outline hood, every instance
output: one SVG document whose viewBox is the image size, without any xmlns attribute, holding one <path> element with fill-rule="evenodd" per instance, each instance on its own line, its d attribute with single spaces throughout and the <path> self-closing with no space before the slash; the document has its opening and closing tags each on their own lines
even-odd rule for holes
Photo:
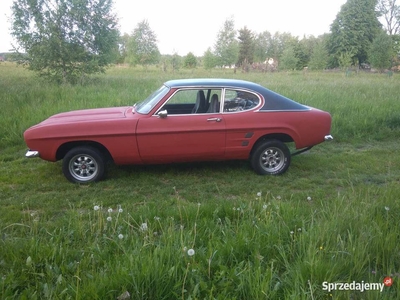
<svg viewBox="0 0 400 300">
<path fill-rule="evenodd" d="M 125 118 L 125 112 L 131 107 L 116 107 L 114 108 L 101 108 L 93 109 L 79 110 L 62 113 L 57 114 L 50 117 L 46 120 L 40 123 L 42 125 L 57 124 L 69 123 L 84 122 L 105 120 Z"/>
</svg>

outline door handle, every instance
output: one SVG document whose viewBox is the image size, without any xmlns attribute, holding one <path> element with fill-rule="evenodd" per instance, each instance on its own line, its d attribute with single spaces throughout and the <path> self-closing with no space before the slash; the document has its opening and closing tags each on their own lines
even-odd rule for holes
<svg viewBox="0 0 400 300">
<path fill-rule="evenodd" d="M 207 121 L 208 122 L 214 121 L 219 122 L 221 122 L 222 119 L 220 118 L 208 118 Z"/>
</svg>

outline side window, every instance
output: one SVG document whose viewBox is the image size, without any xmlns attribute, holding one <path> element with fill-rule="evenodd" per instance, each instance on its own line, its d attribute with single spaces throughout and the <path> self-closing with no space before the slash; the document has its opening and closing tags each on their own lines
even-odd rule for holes
<svg viewBox="0 0 400 300">
<path fill-rule="evenodd" d="M 224 112 L 235 112 L 247 110 L 251 109 L 257 106 L 258 105 L 260 100 L 259 97 L 252 93 L 238 90 L 226 89 L 225 91 L 224 108 Z"/>
<path fill-rule="evenodd" d="M 205 113 L 206 109 L 206 104 L 205 100 L 204 91 L 199 89 L 183 89 L 176 92 L 167 102 L 161 109 L 163 110 L 167 110 L 168 115 L 182 115 L 196 113 Z"/>
<path fill-rule="evenodd" d="M 167 110 L 168 115 L 196 114 L 212 113 L 219 112 L 220 106 L 221 93 L 221 89 L 209 89 L 206 88 L 202 89 L 183 89 L 176 92 L 165 104 L 160 110 Z"/>
<path fill-rule="evenodd" d="M 190 104 L 194 105 L 194 104 L 196 101 L 196 97 L 198 92 L 201 92 L 198 90 L 180 90 L 176 93 L 169 99 L 167 104 Z"/>
</svg>

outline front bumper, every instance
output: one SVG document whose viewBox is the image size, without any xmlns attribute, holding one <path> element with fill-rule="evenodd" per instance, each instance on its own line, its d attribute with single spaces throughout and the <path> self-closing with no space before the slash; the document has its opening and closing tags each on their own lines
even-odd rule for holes
<svg viewBox="0 0 400 300">
<path fill-rule="evenodd" d="M 324 138 L 325 141 L 329 141 L 333 140 L 333 139 L 332 135 L 326 135 Z"/>
<path fill-rule="evenodd" d="M 30 158 L 39 157 L 39 152 L 37 151 L 33 151 L 29 149 L 26 153 L 25 156 L 25 157 Z"/>
</svg>

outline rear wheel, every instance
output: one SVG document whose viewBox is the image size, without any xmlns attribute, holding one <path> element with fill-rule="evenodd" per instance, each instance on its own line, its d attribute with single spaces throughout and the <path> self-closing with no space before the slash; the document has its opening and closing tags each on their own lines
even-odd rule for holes
<svg viewBox="0 0 400 300">
<path fill-rule="evenodd" d="M 62 169 L 65 177 L 70 181 L 76 183 L 86 183 L 98 181 L 102 179 L 104 175 L 105 166 L 104 159 L 103 155 L 96 149 L 91 147 L 77 147 L 70 150 L 65 156 L 63 160 L 63 164 Z"/>
<path fill-rule="evenodd" d="M 276 175 L 283 174 L 289 167 L 291 160 L 290 152 L 287 146 L 283 142 L 276 140 L 268 140 L 270 141 L 265 141 L 256 146 L 250 160 L 252 167 L 255 171 L 257 173 L 261 175 Z"/>
</svg>

